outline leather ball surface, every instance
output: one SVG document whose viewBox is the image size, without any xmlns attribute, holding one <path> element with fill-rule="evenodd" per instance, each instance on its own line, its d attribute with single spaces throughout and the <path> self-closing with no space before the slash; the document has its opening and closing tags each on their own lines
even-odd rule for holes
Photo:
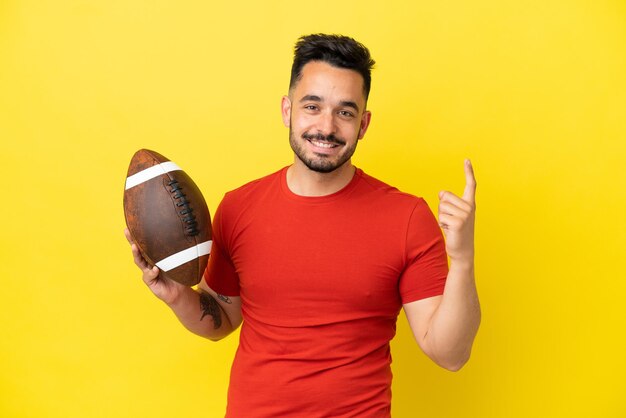
<svg viewBox="0 0 626 418">
<path fill-rule="evenodd" d="M 157 152 L 141 149 L 135 153 L 131 160 L 128 170 L 124 195 L 124 212 L 127 226 L 133 239 L 147 262 L 160 268 L 160 275 L 189 286 L 197 284 L 201 279 L 208 262 L 212 238 L 210 214 L 202 193 L 190 177 L 174 163 Z"/>
</svg>

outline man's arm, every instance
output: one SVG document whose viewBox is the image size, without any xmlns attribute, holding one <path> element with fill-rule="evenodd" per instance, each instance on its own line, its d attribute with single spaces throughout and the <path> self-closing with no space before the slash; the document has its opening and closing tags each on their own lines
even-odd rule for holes
<svg viewBox="0 0 626 418">
<path fill-rule="evenodd" d="M 451 265 L 443 295 L 424 299 L 405 304 L 404 309 L 414 336 L 422 350 L 438 365 L 452 371 L 458 371 L 469 359 L 473 342 L 479 327 L 481 316 L 480 307 L 474 283 L 473 272 L 468 272 Z"/>
<path fill-rule="evenodd" d="M 446 250 L 450 259 L 450 267 L 443 295 L 429 298 L 405 304 L 404 309 L 414 336 L 422 350 L 434 361 L 441 366 L 452 371 L 458 371 L 469 359 L 474 339 L 477 333 L 481 318 L 481 311 L 474 278 L 474 231 L 476 182 L 471 164 L 467 159 L 465 165 L 466 186 L 462 198 L 448 192 L 440 192 L 439 222 L 446 236 Z"/>
<path fill-rule="evenodd" d="M 206 338 L 216 341 L 225 337 L 238 328 L 242 322 L 240 297 L 219 295 L 207 286 L 203 278 L 198 285 L 198 290 L 186 287 L 179 297 L 167 305 L 172 309 L 179 320 L 189 331 Z"/>
<path fill-rule="evenodd" d="M 126 228 L 125 235 L 131 246 L 134 262 L 142 272 L 142 279 L 154 294 L 171 308 L 179 320 L 187 329 L 196 334 L 215 341 L 223 338 L 238 328 L 242 321 L 240 297 L 218 295 L 202 279 L 197 290 L 160 276 L 157 266 L 150 266 L 140 253 Z"/>
</svg>

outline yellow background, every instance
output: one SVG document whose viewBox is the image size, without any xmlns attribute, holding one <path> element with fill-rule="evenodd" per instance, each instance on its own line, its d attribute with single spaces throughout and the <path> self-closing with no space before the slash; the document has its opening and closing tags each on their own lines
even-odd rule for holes
<svg viewBox="0 0 626 418">
<path fill-rule="evenodd" d="M 394 417 L 626 417 L 624 374 L 626 369 L 624 285 L 626 184 L 626 6 L 625 1 L 533 0 L 302 2 L 248 2 L 92 0 L 3 0 L 0 4 L 0 129 L 2 173 L 0 272 L 0 417 L 222 417 L 230 364 L 236 345 L 236 335 L 216 344 L 188 334 L 141 282 L 123 234 L 122 194 L 127 165 L 133 152 L 143 147 L 157 150 L 179 164 L 197 181 L 212 209 L 227 190 L 288 164 L 292 158 L 279 112 L 280 96 L 286 93 L 294 41 L 302 34 L 321 31 L 348 34 L 367 44 L 377 62 L 369 104 L 373 114 L 372 126 L 356 153 L 355 163 L 369 173 L 408 192 L 424 196 L 435 211 L 439 189 L 463 190 L 463 157 L 472 157 L 478 179 L 477 278 L 484 319 L 469 364 L 458 374 L 439 369 L 424 356 L 412 340 L 403 316 L 394 343 Z"/>
</svg>

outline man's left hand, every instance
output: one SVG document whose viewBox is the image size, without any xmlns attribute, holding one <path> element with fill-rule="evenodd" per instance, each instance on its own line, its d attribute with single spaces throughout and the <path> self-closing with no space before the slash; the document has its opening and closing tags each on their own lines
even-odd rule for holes
<svg viewBox="0 0 626 418">
<path fill-rule="evenodd" d="M 444 232 L 446 239 L 446 250 L 452 262 L 456 261 L 466 263 L 473 263 L 474 251 L 474 237 L 476 181 L 470 160 L 465 159 L 465 172 L 466 184 L 462 198 L 448 191 L 443 191 L 439 192 L 439 200 L 438 217 L 439 223 Z"/>
</svg>

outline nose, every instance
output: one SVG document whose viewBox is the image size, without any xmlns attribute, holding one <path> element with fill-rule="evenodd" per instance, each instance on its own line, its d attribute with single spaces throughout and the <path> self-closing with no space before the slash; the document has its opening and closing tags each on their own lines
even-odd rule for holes
<svg viewBox="0 0 626 418">
<path fill-rule="evenodd" d="M 324 112 L 320 114 L 317 128 L 319 132 L 326 136 L 332 134 L 336 133 L 336 127 L 334 115 L 332 112 Z"/>
</svg>

